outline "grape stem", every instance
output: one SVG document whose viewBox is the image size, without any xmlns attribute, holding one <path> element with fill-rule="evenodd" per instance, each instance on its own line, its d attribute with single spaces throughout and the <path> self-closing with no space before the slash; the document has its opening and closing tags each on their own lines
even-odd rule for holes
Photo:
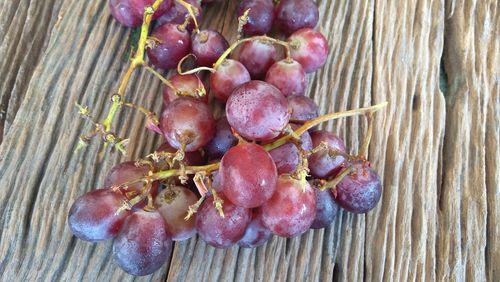
<svg viewBox="0 0 500 282">
<path fill-rule="evenodd" d="M 188 11 L 189 15 L 192 19 L 195 27 L 194 28 L 193 32 L 195 33 L 199 33 L 200 32 L 199 27 L 196 16 L 199 15 L 200 11 L 198 11 L 198 8 L 197 8 L 183 0 L 175 0 L 175 1 L 183 6 Z M 193 11 L 196 10 L 196 12 Z"/>
</svg>

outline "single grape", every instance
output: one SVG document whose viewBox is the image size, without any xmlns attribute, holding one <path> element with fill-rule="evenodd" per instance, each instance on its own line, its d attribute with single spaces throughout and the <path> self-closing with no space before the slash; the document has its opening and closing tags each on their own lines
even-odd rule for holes
<svg viewBox="0 0 500 282">
<path fill-rule="evenodd" d="M 152 64 L 161 69 L 172 69 L 176 68 L 180 60 L 189 53 L 191 45 L 191 41 L 189 33 L 183 28 L 178 25 L 170 23 L 166 23 L 166 24 L 159 26 L 152 31 L 151 37 L 156 39 L 160 42 L 155 42 L 153 47 L 147 49 L 147 54 Z"/>
<path fill-rule="evenodd" d="M 211 67 L 218 59 L 224 52 L 229 46 L 229 44 L 222 34 L 216 31 L 212 30 L 201 30 L 201 31 L 193 35 L 191 44 L 192 48 L 192 53 L 196 56 L 198 65 L 203 66 Z"/>
<path fill-rule="evenodd" d="M 87 241 L 93 242 L 110 239 L 116 236 L 120 230 L 125 220 L 131 213 L 129 210 L 123 209 L 127 199 L 118 191 L 110 189 L 99 189 L 87 193 L 76 199 L 69 212 L 68 219 L 69 226 L 73 234 L 80 239 Z"/>
<path fill-rule="evenodd" d="M 213 200 L 214 200 L 213 196 L 208 196 L 198 210 L 196 218 L 196 229 L 201 238 L 208 244 L 214 247 L 221 248 L 227 248 L 237 243 L 243 236 L 248 225 L 251 220 L 251 210 L 241 207 L 239 207 L 230 202 L 221 192 L 219 196 L 223 201 L 224 218 L 220 216 L 219 211 L 215 208 Z"/>
<path fill-rule="evenodd" d="M 205 164 L 206 160 L 206 159 L 201 152 L 197 150 L 198 151 L 186 152 L 184 153 L 184 157 L 183 161 L 185 165 L 190 166 L 200 166 Z M 164 152 L 173 153 L 177 152 L 177 149 L 173 148 L 168 142 L 166 142 L 160 146 L 156 151 L 160 152 Z M 177 166 L 174 167 L 177 168 Z"/>
<path fill-rule="evenodd" d="M 346 152 L 344 141 L 332 133 L 321 130 L 310 133 L 314 148 L 318 147 L 323 141 L 328 147 L 328 149 L 323 149 L 313 154 L 309 158 L 309 164 L 310 172 L 313 177 L 326 179 L 327 178 L 335 177 L 345 166 L 347 161 L 348 161 L 344 155 Z"/>
<path fill-rule="evenodd" d="M 307 74 L 315 71 L 322 67 L 325 63 L 328 55 L 328 43 L 325 37 L 321 33 L 308 28 L 304 28 L 295 32 L 289 37 L 288 41 L 291 45 L 291 54 L 292 58 L 301 64 L 306 72 Z"/>
<path fill-rule="evenodd" d="M 249 72 L 253 79 L 261 79 L 265 77 L 266 73 L 273 64 L 275 63 L 277 55 L 275 46 L 270 42 L 265 41 L 261 40 L 253 40 L 242 44 L 239 52 L 238 59 L 245 67 Z"/>
<path fill-rule="evenodd" d="M 171 23 L 181 25 L 189 18 L 191 22 L 187 25 L 186 29 L 190 32 L 194 29 L 195 25 L 193 20 L 191 19 L 189 14 L 186 8 L 177 1 L 174 0 L 172 5 L 169 10 L 165 12 L 162 16 L 157 19 L 156 23 L 158 26 L 167 23 Z M 198 12 L 196 18 L 198 23 L 201 23 L 203 15 L 203 11 L 200 5 L 198 0 L 183 0 L 194 7 Z"/>
<path fill-rule="evenodd" d="M 377 204 L 381 198 L 382 188 L 381 182 L 379 176 L 371 167 L 369 162 L 365 161 L 359 161 L 352 164 L 354 170 L 342 179 L 337 185 L 335 190 L 333 190 L 333 194 L 337 203 L 343 208 L 350 212 L 357 213 L 365 213 L 373 209 Z"/>
<path fill-rule="evenodd" d="M 144 211 L 137 211 L 128 218 L 119 234 L 113 242 L 113 258 L 116 264 L 129 274 L 140 276 L 148 275 L 154 272 L 164 265 L 172 250 L 172 242 L 168 233 L 164 220 L 157 211 L 150 212 Z"/>
<path fill-rule="evenodd" d="M 319 18 L 319 11 L 317 5 L 311 0 L 281 0 L 279 4 L 276 9 L 276 21 L 277 25 L 284 33 L 288 35 L 300 29 L 305 28 L 314 28 L 318 22 Z"/>
<path fill-rule="evenodd" d="M 304 96 L 289 96 L 288 99 L 289 108 L 291 109 L 291 116 L 290 120 L 298 122 L 306 122 L 313 119 L 317 118 L 319 115 L 319 109 L 317 105 L 313 100 L 308 97 Z"/>
<path fill-rule="evenodd" d="M 110 0 L 108 4 L 110 12 L 114 19 L 123 25 L 129 27 L 136 27 L 141 26 L 143 19 L 139 13 L 138 15 L 133 7 L 132 0 Z"/>
<path fill-rule="evenodd" d="M 301 157 L 300 152 L 296 145 L 291 142 L 288 142 L 283 145 L 277 148 L 270 151 L 269 153 L 273 159 L 276 165 L 279 174 L 291 173 L 295 172 L 301 162 Z M 312 148 L 312 141 L 310 136 L 308 132 L 301 135 L 301 146 L 303 150 L 310 151 Z M 291 128 L 295 129 L 299 126 L 293 124 Z"/>
<path fill-rule="evenodd" d="M 272 28 L 275 17 L 274 5 L 272 0 L 244 0 L 240 2 L 238 9 L 237 16 L 240 17 L 249 9 L 250 9 L 246 23 L 243 27 L 243 31 L 246 35 L 250 36 L 255 35 L 262 35 L 270 32 Z"/>
<path fill-rule="evenodd" d="M 244 65 L 239 62 L 235 60 L 230 59 L 226 59 L 216 70 L 216 72 L 210 75 L 210 86 L 213 93 L 216 98 L 220 101 L 225 103 L 235 89 L 241 85 L 251 80 L 250 74 L 244 66 Z"/>
<path fill-rule="evenodd" d="M 177 241 L 187 240 L 196 234 L 195 221 L 196 213 L 189 220 L 185 220 L 189 206 L 194 205 L 198 199 L 196 195 L 187 188 L 180 186 L 169 186 L 158 194 L 155 200 L 155 206 L 165 221 L 166 227 L 172 237 L 172 240 Z"/>
<path fill-rule="evenodd" d="M 230 149 L 222 158 L 219 170 L 221 186 L 227 198 L 236 205 L 247 208 L 252 208 L 260 206 L 272 196 L 276 188 L 276 182 L 278 177 L 276 167 L 270 155 L 259 145 L 249 143 L 247 144 L 240 144 Z"/>
<path fill-rule="evenodd" d="M 287 100 L 277 88 L 265 82 L 259 81 L 251 81 L 236 89 L 229 98 L 226 105 L 226 114 L 229 124 L 242 136 L 251 140 L 262 141 L 273 139 L 279 135 L 288 123 L 290 115 Z"/>
<path fill-rule="evenodd" d="M 190 74 L 184 75 L 176 74 L 169 79 L 171 83 L 175 88 L 175 90 L 167 86 L 165 86 L 163 93 L 163 102 L 165 106 L 174 100 L 180 97 L 185 96 L 189 96 L 197 98 L 206 103 L 208 103 L 208 94 L 200 97 L 197 92 L 203 91 L 205 88 L 203 83 L 196 74 Z"/>
<path fill-rule="evenodd" d="M 306 87 L 306 74 L 301 64 L 294 60 L 290 59 L 284 59 L 272 65 L 268 71 L 266 75 L 265 81 L 273 85 L 277 88 L 287 97 L 299 95 L 303 95 L 305 91 Z"/>
<path fill-rule="evenodd" d="M 130 2 L 135 10 L 135 13 L 139 15 L 142 19 L 143 18 L 146 7 L 152 7 L 155 1 L 156 0 L 130 0 Z M 158 18 L 168 11 L 172 5 L 172 0 L 164 0 L 160 5 L 153 15 L 152 18 L 154 20 Z"/>
<path fill-rule="evenodd" d="M 126 161 L 128 162 L 123 162 L 113 167 L 110 171 L 108 175 L 105 180 L 104 187 L 109 188 L 116 186 L 116 187 L 121 185 L 147 176 L 151 169 L 148 165 L 144 165 L 138 164 L 133 161 Z M 144 182 L 141 181 L 127 185 L 128 186 L 122 190 L 129 192 L 133 191 L 139 193 L 143 190 L 144 186 Z"/>
<path fill-rule="evenodd" d="M 272 231 L 276 235 L 284 237 L 293 237 L 301 234 L 307 231 L 310 227 L 315 218 L 316 212 L 316 197 L 314 189 L 306 182 L 302 182 L 287 176 L 280 176 L 278 182 L 276 191 L 270 200 L 261 206 L 264 225 Z"/>
<path fill-rule="evenodd" d="M 262 218 L 262 212 L 259 208 L 252 210 L 252 219 L 246 229 L 244 236 L 238 241 L 238 246 L 246 248 L 255 248 L 263 245 L 272 237 L 272 232 L 268 228 L 264 226 Z"/>
<path fill-rule="evenodd" d="M 334 198 L 330 190 L 320 190 L 316 188 L 316 216 L 311 226 L 312 229 L 319 229 L 324 228 L 330 225 L 334 221 L 335 217 L 339 210 L 339 207 Z"/>
<path fill-rule="evenodd" d="M 165 137 L 170 145 L 177 149 L 181 148 L 183 143 L 185 146 L 185 152 L 191 152 L 200 149 L 212 139 L 215 133 L 215 121 L 209 108 L 205 103 L 191 97 L 182 97 L 173 101 L 163 110 L 160 125 Z"/>
<path fill-rule="evenodd" d="M 225 116 L 220 118 L 219 118 L 216 124 L 216 131 L 215 135 L 211 141 L 204 147 L 206 153 L 209 159 L 219 159 L 232 147 L 236 145 L 238 141 L 236 137 L 232 134 L 232 130 Z"/>
</svg>

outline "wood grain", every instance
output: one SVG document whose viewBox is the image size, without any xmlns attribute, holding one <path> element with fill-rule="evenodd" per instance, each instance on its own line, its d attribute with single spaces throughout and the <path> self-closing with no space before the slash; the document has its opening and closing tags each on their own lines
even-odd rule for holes
<svg viewBox="0 0 500 282">
<path fill-rule="evenodd" d="M 78 136 L 90 129 L 90 125 L 79 118 L 73 105 L 77 101 L 90 107 L 94 115 L 102 116 L 110 105 L 109 99 L 126 67 L 125 56 L 130 30 L 120 27 L 108 14 L 106 1 L 49 0 L 0 1 L 0 133 L 0 206 L 0 281 L 9 281 L 282 281 L 500 281 L 499 217 L 500 213 L 500 33 L 500 11 L 496 0 L 327 1 L 319 0 L 321 20 L 318 28 L 327 36 L 331 49 L 327 65 L 317 73 L 309 76 L 309 95 L 327 112 L 356 108 L 383 101 L 391 102 L 387 111 L 376 115 L 376 130 L 368 155 L 384 180 L 383 200 L 373 212 L 364 216 L 341 213 L 330 228 L 308 232 L 299 238 L 289 239 L 274 238 L 264 246 L 255 250 L 240 249 L 216 250 L 197 239 L 175 244 L 170 262 L 152 276 L 135 278 L 123 272 L 111 262 L 111 243 L 88 244 L 72 237 L 66 223 L 67 211 L 76 197 L 101 185 L 108 170 L 119 161 L 144 156 L 162 141 L 143 129 L 144 118 L 123 109 L 115 126 L 117 135 L 131 138 L 129 155 L 125 158 L 109 152 L 104 163 L 98 163 L 99 141 L 79 154 L 74 152 Z M 157 111 L 161 105 L 161 86 L 158 80 L 142 70 L 134 75 L 127 94 L 129 100 Z M 206 10 L 204 26 L 221 30 L 228 39 L 235 39 L 235 9 L 238 1 L 220 1 Z M 342 136 L 353 153 L 357 151 L 366 125 L 363 119 L 353 118 L 329 123 L 324 126 Z M 440 81 L 446 74 L 447 83 L 441 92 Z"/>
</svg>

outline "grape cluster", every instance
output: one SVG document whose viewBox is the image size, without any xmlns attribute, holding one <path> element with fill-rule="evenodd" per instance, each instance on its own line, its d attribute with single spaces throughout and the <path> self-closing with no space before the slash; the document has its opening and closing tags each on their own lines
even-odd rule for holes
<svg viewBox="0 0 500 282">
<path fill-rule="evenodd" d="M 115 263 L 128 273 L 135 275 L 148 275 L 163 266 L 172 249 L 172 241 L 186 240 L 198 234 L 207 244 L 219 248 L 226 248 L 236 245 L 247 248 L 262 246 L 272 236 L 295 237 L 311 229 L 323 228 L 331 224 L 340 208 L 355 213 L 366 213 L 375 207 L 381 196 L 381 180 L 364 157 L 365 151 L 355 156 L 349 154 L 342 139 L 332 133 L 316 129 L 317 124 L 335 116 L 319 116 L 318 105 L 305 95 L 307 74 L 316 71 L 325 64 L 328 53 L 328 43 L 324 36 L 314 29 L 318 21 L 318 8 L 312 0 L 282 0 L 276 5 L 270 0 L 244 0 L 240 2 L 238 12 L 240 32 L 247 36 L 230 45 L 218 31 L 200 30 L 197 23 L 202 17 L 201 3 L 196 0 L 109 0 L 112 17 L 127 27 L 141 26 L 149 14 L 156 23 L 145 45 L 148 59 L 154 67 L 164 70 L 178 68 L 178 72 L 168 80 L 164 78 L 163 109 L 159 120 L 147 125 L 165 138 L 166 142 L 145 159 L 120 163 L 109 172 L 102 189 L 92 191 L 78 198 L 69 211 L 68 224 L 75 237 L 92 242 L 113 239 L 113 256 Z M 199 68 L 182 72 L 181 64 L 193 54 Z M 266 36 L 274 27 L 289 38 L 281 40 Z M 225 105 L 225 115 L 214 117 L 214 104 Z M 204 70 L 212 72 L 205 78 L 197 74 Z M 238 48 L 237 55 L 227 58 Z"/>
</svg>

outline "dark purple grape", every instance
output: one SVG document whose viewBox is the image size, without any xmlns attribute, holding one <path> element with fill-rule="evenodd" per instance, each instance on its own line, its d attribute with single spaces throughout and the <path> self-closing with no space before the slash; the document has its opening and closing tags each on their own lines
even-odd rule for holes
<svg viewBox="0 0 500 282">
<path fill-rule="evenodd" d="M 290 120 L 298 122 L 306 122 L 313 119 L 317 118 L 319 115 L 319 109 L 317 105 L 313 100 L 308 97 L 302 96 L 289 96 L 288 99 L 289 108 L 291 109 L 291 116 Z"/>
<path fill-rule="evenodd" d="M 237 138 L 232 134 L 232 130 L 225 116 L 218 119 L 216 126 L 216 131 L 215 135 L 211 141 L 204 148 L 207 155 L 209 159 L 220 159 L 231 147 L 235 146 L 238 142 Z"/>
<path fill-rule="evenodd" d="M 312 229 L 319 229 L 324 228 L 330 225 L 333 221 L 335 217 L 339 210 L 339 207 L 334 198 L 330 190 L 323 190 L 316 189 L 316 216 L 311 226 Z"/>
<path fill-rule="evenodd" d="M 109 6 L 110 12 L 114 19 L 123 25 L 129 27 L 137 27 L 141 25 L 143 20 L 140 14 L 136 13 L 133 7 L 132 0 L 109 0 Z"/>
<path fill-rule="evenodd" d="M 229 44 L 223 36 L 223 35 L 216 31 L 212 30 L 201 30 L 200 32 L 193 35 L 191 44 L 192 48 L 192 52 L 196 57 L 197 65 L 211 67 L 218 59 L 224 52 L 229 46 Z"/>
<path fill-rule="evenodd" d="M 269 153 L 273 159 L 276 165 L 279 174 L 291 173 L 295 172 L 300 162 L 301 155 L 296 145 L 290 142 L 288 142 L 283 145 L 277 148 L 270 151 Z M 310 136 L 308 132 L 301 135 L 301 145 L 302 149 L 308 151 L 312 149 L 312 141 Z M 296 125 L 292 125 L 292 128 L 296 129 L 298 127 Z"/>
<path fill-rule="evenodd" d="M 273 139 L 279 135 L 288 123 L 290 115 L 287 100 L 277 88 L 265 82 L 259 81 L 251 81 L 236 89 L 229 98 L 226 105 L 226 114 L 229 124 L 242 136 L 251 140 L 262 141 Z"/>
<path fill-rule="evenodd" d="M 242 44 L 239 52 L 238 59 L 245 67 L 249 72 L 253 79 L 262 79 L 265 77 L 266 73 L 271 66 L 275 63 L 277 55 L 275 46 L 270 42 L 259 40 L 253 40 Z"/>
<path fill-rule="evenodd" d="M 244 65 L 239 62 L 231 59 L 227 59 L 217 68 L 216 72 L 210 75 L 210 82 L 211 90 L 216 98 L 220 101 L 225 103 L 235 89 L 241 85 L 251 80 L 250 74 L 244 66 Z"/>
<path fill-rule="evenodd" d="M 303 95 L 305 91 L 306 87 L 306 74 L 301 64 L 296 61 L 292 60 L 284 59 L 272 65 L 268 71 L 266 75 L 265 81 L 275 86 L 287 97 L 299 95 Z"/>
<path fill-rule="evenodd" d="M 164 105 L 167 105 L 174 100 L 182 96 L 188 96 L 195 97 L 208 104 L 208 95 L 206 95 L 199 97 L 196 91 L 200 91 L 201 89 L 205 89 L 204 85 L 197 75 L 193 74 L 189 74 L 185 75 L 176 74 L 170 78 L 171 84 L 177 89 L 175 90 L 167 86 L 165 86 L 163 93 L 163 99 Z"/>
<path fill-rule="evenodd" d="M 314 28 L 318 22 L 319 16 L 319 11 L 317 5 L 311 0 L 281 0 L 279 4 L 276 9 L 276 22 L 279 28 L 287 35 L 291 34 L 296 31 L 303 28 Z"/>
<path fill-rule="evenodd" d="M 115 191 L 111 189 L 99 189 L 87 193 L 76 199 L 69 212 L 68 219 L 69 226 L 73 234 L 80 239 L 87 241 L 93 242 L 110 239 L 116 236 L 120 230 L 126 218 L 131 214 L 130 210 L 123 209 L 127 200 L 119 191 Z"/>
<path fill-rule="evenodd" d="M 250 36 L 255 35 L 263 35 L 270 32 L 272 28 L 275 17 L 274 5 L 272 0 L 244 0 L 240 2 L 237 14 L 238 17 L 242 16 L 246 10 L 250 9 L 247 22 L 243 27 L 243 31 L 245 34 Z"/>
<path fill-rule="evenodd" d="M 325 37 L 321 33 L 308 28 L 304 28 L 295 32 L 289 37 L 288 41 L 291 45 L 291 54 L 292 58 L 301 64 L 307 73 L 313 72 L 319 69 L 325 64 L 328 54 L 328 43 Z"/>
<path fill-rule="evenodd" d="M 332 133 L 320 130 L 310 133 L 314 148 L 318 147 L 324 141 L 328 146 L 329 150 L 325 149 L 312 154 L 309 158 L 309 164 L 310 172 L 313 177 L 326 179 L 327 178 L 335 177 L 346 165 L 347 160 L 344 155 L 346 152 L 344 141 Z"/>
<path fill-rule="evenodd" d="M 191 42 L 189 33 L 178 25 L 169 23 L 160 26 L 153 30 L 151 37 L 159 40 L 160 41 L 155 43 L 154 47 L 147 49 L 147 54 L 152 64 L 161 69 L 172 69 L 176 68 L 180 60 L 190 52 Z"/>
<path fill-rule="evenodd" d="M 306 182 L 302 182 L 286 176 L 281 176 L 278 181 L 277 189 L 272 198 L 261 207 L 264 225 L 272 231 L 276 235 L 284 237 L 293 237 L 301 234 L 307 231 L 310 227 L 315 218 L 316 212 L 316 197 L 314 189 Z"/>
<path fill-rule="evenodd" d="M 170 145 L 177 149 L 181 148 L 182 143 L 186 145 L 185 152 L 191 152 L 200 149 L 212 139 L 215 133 L 215 121 L 209 108 L 206 104 L 201 101 L 191 97 L 182 97 L 173 101 L 163 110 L 160 125 L 165 137 Z"/>
<path fill-rule="evenodd" d="M 145 8 L 148 7 L 152 7 L 155 1 L 156 0 L 130 0 L 130 2 L 135 11 L 135 13 L 139 15 L 142 19 L 144 14 Z M 153 15 L 152 19 L 154 20 L 158 18 L 162 15 L 167 11 L 169 10 L 172 4 L 172 0 L 164 0 L 160 5 Z"/>
<path fill-rule="evenodd" d="M 243 236 L 248 225 L 251 220 L 251 210 L 233 205 L 221 192 L 219 196 L 223 201 L 224 218 L 220 216 L 219 212 L 215 207 L 213 201 L 213 196 L 208 196 L 198 210 L 196 218 L 196 226 L 199 236 L 208 244 L 214 247 L 221 248 L 227 248 L 237 243 Z"/>
<path fill-rule="evenodd" d="M 272 232 L 268 228 L 264 226 L 262 218 L 262 212 L 259 208 L 252 210 L 252 219 L 246 229 L 244 236 L 238 242 L 238 246 L 246 248 L 255 248 L 263 245 L 272 237 Z"/>
<path fill-rule="evenodd" d="M 365 213 L 373 209 L 381 199 L 382 187 L 380 179 L 377 173 L 370 167 L 370 163 L 366 161 L 360 161 L 352 164 L 354 170 L 346 176 L 337 184 L 336 189 L 332 191 L 336 201 L 340 206 L 350 212 L 357 213 Z"/>
<path fill-rule="evenodd" d="M 172 250 L 172 242 L 168 233 L 164 220 L 157 211 L 150 212 L 142 211 L 137 211 L 128 218 L 119 234 L 113 243 L 113 258 L 116 264 L 129 274 L 140 276 L 148 275 L 154 272 L 164 265 Z"/>
<path fill-rule="evenodd" d="M 190 17 L 190 16 L 186 8 L 179 3 L 179 2 L 174 0 L 172 5 L 168 11 L 167 11 L 160 17 L 156 21 L 157 25 L 162 25 L 166 23 L 171 23 L 181 25 L 186 21 L 186 18 Z M 202 10 L 198 0 L 183 0 L 196 8 L 198 12 L 198 14 L 196 17 L 198 23 L 201 23 L 202 20 L 203 10 Z M 190 23 L 187 25 L 186 29 L 191 32 L 195 27 L 194 23 L 192 19 L 190 19 Z"/>
<path fill-rule="evenodd" d="M 189 220 L 185 220 L 187 213 L 189 207 L 195 204 L 198 200 L 197 196 L 187 188 L 180 186 L 169 186 L 158 194 L 155 200 L 155 206 L 164 219 L 166 226 L 174 241 L 182 241 L 190 238 L 196 234 L 195 222 L 196 214 L 193 215 Z"/>
<path fill-rule="evenodd" d="M 221 161 L 219 172 L 221 185 L 224 193 L 231 202 L 238 206 L 249 208 L 258 207 L 268 200 L 273 194 L 276 188 L 276 182 L 278 177 L 276 167 L 270 155 L 259 145 L 249 143 L 247 144 L 240 144 L 230 149 L 224 156 Z"/>
</svg>

